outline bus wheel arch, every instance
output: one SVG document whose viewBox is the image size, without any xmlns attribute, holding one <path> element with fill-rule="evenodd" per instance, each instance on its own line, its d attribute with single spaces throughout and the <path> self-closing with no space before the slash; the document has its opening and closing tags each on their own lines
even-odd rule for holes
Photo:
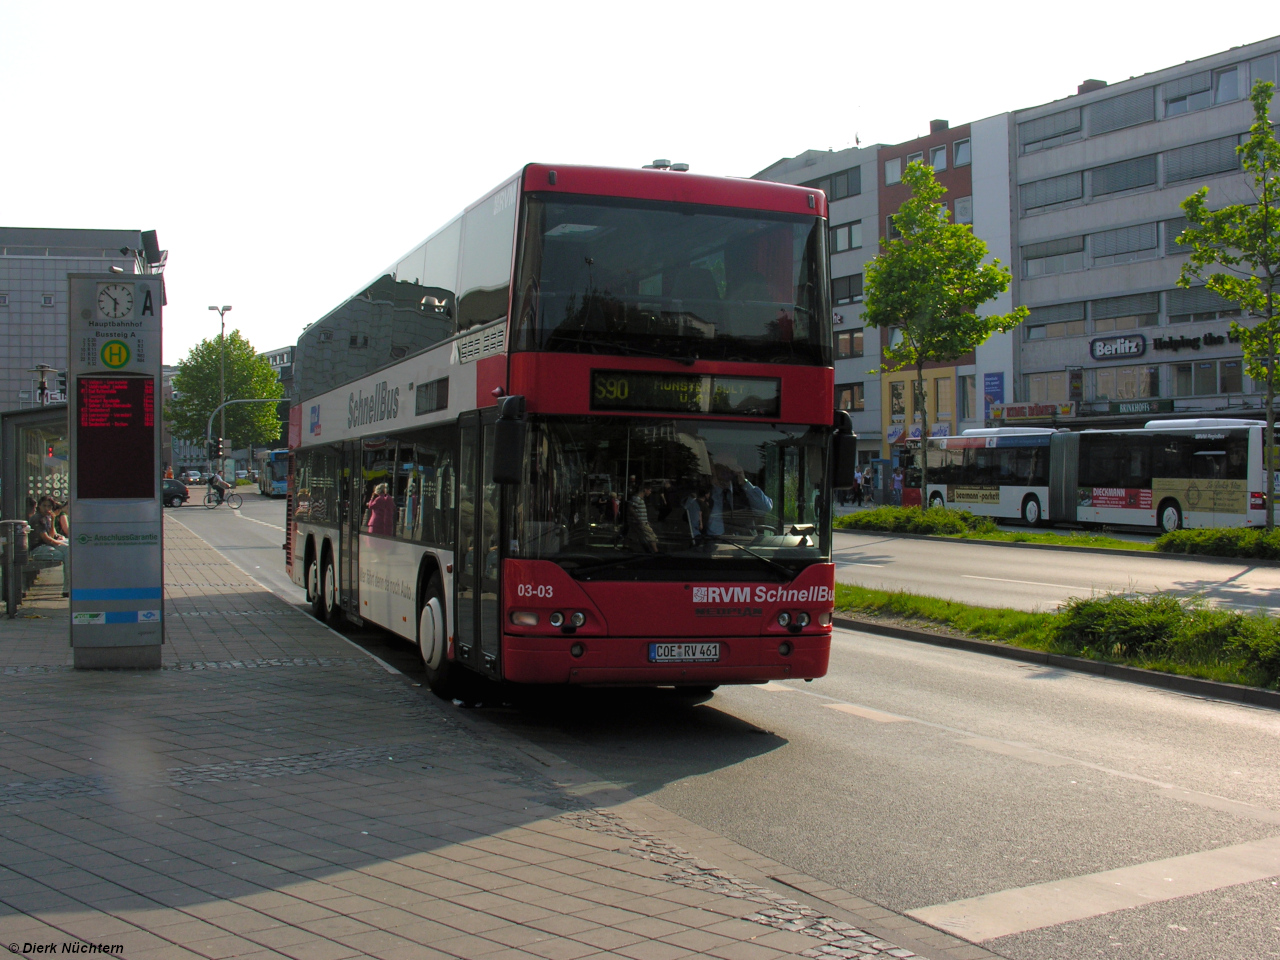
<svg viewBox="0 0 1280 960">
<path fill-rule="evenodd" d="M 928 502 L 928 507 L 946 509 L 945 499 L 941 492 L 936 491 L 930 495 Z"/>
<path fill-rule="evenodd" d="M 1162 532 L 1169 533 L 1181 528 L 1183 521 L 1182 510 L 1177 500 L 1173 498 L 1167 498 L 1160 503 L 1157 513 L 1157 521 Z"/>
<path fill-rule="evenodd" d="M 1042 525 L 1044 518 L 1042 505 L 1037 494 L 1026 494 L 1023 499 L 1021 510 L 1022 519 L 1029 526 L 1035 527 Z"/>
</svg>

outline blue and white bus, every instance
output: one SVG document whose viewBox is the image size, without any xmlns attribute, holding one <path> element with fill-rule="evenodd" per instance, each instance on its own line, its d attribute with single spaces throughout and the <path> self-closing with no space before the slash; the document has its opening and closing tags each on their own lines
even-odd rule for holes
<svg viewBox="0 0 1280 960">
<path fill-rule="evenodd" d="M 289 450 L 284 449 L 257 452 L 256 456 L 257 478 L 260 493 L 267 496 L 278 497 L 286 497 L 287 490 Z"/>
</svg>

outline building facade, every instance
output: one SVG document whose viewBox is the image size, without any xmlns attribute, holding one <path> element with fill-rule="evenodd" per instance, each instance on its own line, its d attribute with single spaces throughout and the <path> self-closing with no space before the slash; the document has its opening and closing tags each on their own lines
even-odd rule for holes
<svg viewBox="0 0 1280 960">
<path fill-rule="evenodd" d="M 1189 252 L 1176 241 L 1185 224 L 1179 205 L 1189 195 L 1207 185 L 1209 208 L 1253 200 L 1251 179 L 1242 172 L 1236 146 L 1245 139 L 1254 114 L 1247 95 L 1256 79 L 1277 81 L 1278 37 L 1113 84 L 1087 80 L 1073 97 L 1013 113 L 1017 256 L 1016 297 L 1032 311 L 1020 332 L 1018 381 L 1009 405 L 995 408 L 998 422 L 1055 423 L 1069 427 L 1138 425 L 1151 418 L 1197 415 L 1259 415 L 1262 399 L 1243 369 L 1241 351 L 1228 329 L 1241 312 L 1203 287 L 1180 289 L 1175 284 Z"/>
<path fill-rule="evenodd" d="M 793 158 L 785 158 L 753 176 L 758 179 L 803 185 L 825 190 L 829 204 L 828 249 L 831 269 L 836 391 L 836 406 L 851 413 L 858 438 L 859 461 L 865 464 L 880 456 L 883 436 L 880 381 L 881 343 L 877 330 L 866 331 L 861 320 L 865 263 L 878 252 L 879 191 L 876 161 L 878 146 L 834 151 L 809 150 Z"/>
<path fill-rule="evenodd" d="M 67 366 L 68 273 L 108 273 L 114 266 L 126 273 L 135 273 L 135 253 L 142 245 L 140 231 L 24 228 L 1 227 L 0 232 L 0 411 L 40 405 L 37 374 L 30 371 L 43 364 L 62 372 Z M 66 399 L 50 381 L 48 403 Z"/>
</svg>

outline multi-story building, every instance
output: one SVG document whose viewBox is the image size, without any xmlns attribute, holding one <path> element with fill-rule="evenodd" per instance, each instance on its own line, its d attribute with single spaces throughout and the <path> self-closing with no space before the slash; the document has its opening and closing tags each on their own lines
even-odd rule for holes
<svg viewBox="0 0 1280 960">
<path fill-rule="evenodd" d="M 785 158 L 753 176 L 758 179 L 797 184 L 823 189 L 829 200 L 829 229 L 828 245 L 831 267 L 836 383 L 836 406 L 851 413 L 858 438 L 859 461 L 864 463 L 880 456 L 882 440 L 880 373 L 881 353 L 878 331 L 866 331 L 861 320 L 865 262 L 877 254 L 879 210 L 878 198 L 877 145 L 836 151 L 809 150 L 793 158 Z"/>
<path fill-rule="evenodd" d="M 0 227 L 0 411 L 40 405 L 37 374 L 31 371 L 41 365 L 64 371 L 67 364 L 68 273 L 107 273 L 114 267 L 126 273 L 135 273 L 135 253 L 143 244 L 138 230 L 46 229 Z M 52 382 L 47 382 L 50 402 L 62 399 Z"/>
<path fill-rule="evenodd" d="M 1253 200 L 1251 179 L 1242 172 L 1236 147 L 1246 136 L 1254 113 L 1247 94 L 1257 79 L 1276 81 L 1280 38 L 1273 38 L 1113 84 L 1087 80 L 1073 97 L 1014 112 L 1015 233 L 1019 256 L 1016 297 L 1032 311 L 1020 332 L 1019 373 L 1012 404 L 995 408 L 999 421 L 1057 422 L 1063 426 L 1132 425 L 1160 416 L 1257 414 L 1262 400 L 1243 369 L 1241 350 L 1228 331 L 1239 310 L 1201 286 L 1183 289 L 1174 286 L 1188 253 L 1176 240 L 1184 225 L 1179 204 L 1202 186 L 1209 186 L 1209 207 Z"/>
<path fill-rule="evenodd" d="M 932 166 L 937 182 L 948 190 L 941 199 L 954 223 L 971 224 L 974 234 L 987 244 L 988 258 L 1008 265 L 1011 259 L 1009 176 L 1009 122 L 1007 113 L 953 128 L 944 120 L 932 120 L 929 134 L 900 144 L 879 147 L 878 167 L 881 180 L 878 225 L 882 238 L 896 239 L 893 216 L 912 193 L 902 181 L 903 170 L 914 160 Z M 920 439 L 923 420 L 927 419 L 930 436 L 944 436 L 984 425 L 991 404 L 1002 402 L 1014 368 L 1014 334 L 997 334 L 970 354 L 950 363 L 928 363 L 924 370 L 926 417 L 922 417 L 915 388 L 916 370 L 906 369 L 884 374 L 881 379 L 885 456 L 895 459 L 907 441 Z M 985 313 L 1007 313 L 1013 306 L 1011 289 L 983 307 Z M 886 348 L 900 332 L 878 331 Z"/>
<path fill-rule="evenodd" d="M 295 345 L 287 346 L 259 354 L 267 359 L 283 388 L 284 398 L 278 406 L 278 412 L 281 423 L 281 428 L 278 442 L 280 446 L 287 446 L 289 409 L 293 394 L 293 368 Z"/>
</svg>

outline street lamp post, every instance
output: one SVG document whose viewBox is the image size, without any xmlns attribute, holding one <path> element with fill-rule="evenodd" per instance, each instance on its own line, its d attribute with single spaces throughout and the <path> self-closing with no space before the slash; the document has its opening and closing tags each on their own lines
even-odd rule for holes
<svg viewBox="0 0 1280 960">
<path fill-rule="evenodd" d="M 225 313 L 232 311 L 232 306 L 228 305 L 221 306 L 211 305 L 208 309 L 219 313 L 221 322 L 220 343 L 220 394 L 219 403 L 224 405 L 227 399 L 225 388 Z M 226 441 L 225 405 L 221 409 L 220 436 L 225 444 Z M 221 469 L 225 469 L 225 460 L 221 465 Z"/>
</svg>

